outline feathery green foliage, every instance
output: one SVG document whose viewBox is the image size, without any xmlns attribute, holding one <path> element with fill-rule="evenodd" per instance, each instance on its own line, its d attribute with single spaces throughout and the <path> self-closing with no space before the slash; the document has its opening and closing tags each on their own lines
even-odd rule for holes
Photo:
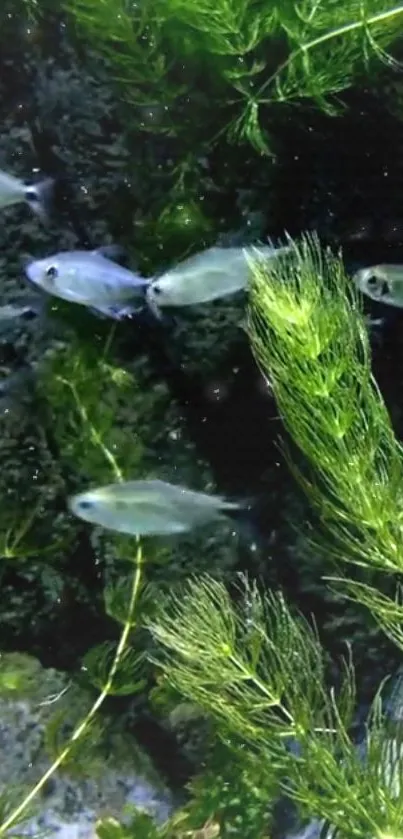
<svg viewBox="0 0 403 839">
<path fill-rule="evenodd" d="M 246 583 L 240 608 L 233 605 L 224 585 L 206 576 L 198 580 L 190 580 L 186 589 L 168 599 L 168 603 L 148 624 L 155 639 L 167 651 L 162 660 L 162 671 L 169 674 L 169 683 L 179 694 L 196 703 L 198 707 L 220 720 L 222 733 L 235 733 L 252 747 L 267 749 L 269 741 L 272 759 L 277 749 L 280 765 L 284 757 L 284 739 L 293 736 L 306 736 L 317 728 L 325 730 L 332 727 L 329 722 L 333 714 L 324 690 L 324 666 L 320 649 L 314 633 L 301 618 L 295 621 L 281 597 L 269 594 L 262 597 L 256 585 Z M 352 673 L 347 671 L 342 700 L 344 713 L 349 714 L 354 696 Z M 299 676 L 295 678 L 296 666 Z"/>
<path fill-rule="evenodd" d="M 318 511 L 328 534 L 327 549 L 339 558 L 397 573 L 403 569 L 401 526 L 403 510 L 403 450 L 395 437 L 388 413 L 371 371 L 369 344 L 365 324 L 354 287 L 345 274 L 341 258 L 322 248 L 315 235 L 304 235 L 299 243 L 291 242 L 290 253 L 267 265 L 258 257 L 253 261 L 249 316 L 249 333 L 254 354 L 265 375 L 269 378 L 285 425 L 312 468 L 307 476 L 293 467 Z"/>
<path fill-rule="evenodd" d="M 186 804 L 174 812 L 167 822 L 159 826 L 144 812 L 138 809 L 124 825 L 113 818 L 107 817 L 99 821 L 96 826 L 97 835 L 102 839 L 127 839 L 134 836 L 146 839 L 219 839 L 228 839 L 235 836 L 244 839 L 269 839 L 269 829 L 272 804 L 276 797 L 277 789 L 273 785 L 273 774 L 269 768 L 250 753 L 237 751 L 218 742 L 208 765 L 189 785 L 190 797 Z"/>
<path fill-rule="evenodd" d="M 343 597 L 357 603 L 362 604 L 368 608 L 380 628 L 392 641 L 397 647 L 403 650 L 403 589 L 401 584 L 398 585 L 394 600 L 367 583 L 342 577 L 325 577 L 329 581 L 337 592 L 341 593 Z"/>
<path fill-rule="evenodd" d="M 240 751 L 218 741 L 203 770 L 189 785 L 191 796 L 189 803 L 172 818 L 178 832 L 180 827 L 184 839 L 184 827 L 190 839 L 191 831 L 195 839 L 203 839 L 203 834 L 197 837 L 193 834 L 201 832 L 201 826 L 205 825 L 208 832 L 204 839 L 209 839 L 212 830 L 216 829 L 216 833 L 223 839 L 229 839 L 235 833 L 244 839 L 267 839 L 272 815 L 272 807 L 278 795 L 277 773 L 249 751 Z"/>
<path fill-rule="evenodd" d="M 365 761 L 358 753 L 349 733 L 354 709 L 354 686 L 351 665 L 346 663 L 344 680 L 338 694 L 328 686 L 322 654 L 314 631 L 302 618 L 292 615 L 279 594 L 261 595 L 255 586 L 244 581 L 243 597 L 234 605 L 224 587 L 208 577 L 189 581 L 185 589 L 170 596 L 148 628 L 161 648 L 159 663 L 165 678 L 187 699 L 195 703 L 217 721 L 219 734 L 225 742 L 228 736 L 239 742 L 240 755 L 250 750 L 276 776 L 287 795 L 295 801 L 305 815 L 325 820 L 338 831 L 339 837 L 395 836 L 401 828 L 402 820 L 399 787 L 403 766 L 402 754 L 397 743 L 391 745 L 391 732 L 381 710 L 380 693 L 376 696 L 367 724 L 365 738 Z M 393 768 L 389 761 L 392 748 L 394 759 Z M 294 749 L 289 748 L 292 734 Z"/>
<path fill-rule="evenodd" d="M 109 473 L 110 480 L 124 480 L 124 473 L 114 452 L 117 448 L 115 433 L 118 399 L 109 404 L 108 399 L 111 388 L 115 387 L 119 393 L 122 377 L 119 371 L 107 364 L 105 354 L 92 355 L 86 346 L 73 343 L 73 348 L 64 349 L 61 356 L 53 357 L 50 373 L 43 380 L 43 393 L 52 409 L 55 435 L 63 450 L 76 464 L 80 463 L 79 446 L 83 468 L 95 472 Z M 131 540 L 135 546 L 132 571 L 128 587 L 123 621 L 120 591 L 118 608 L 113 606 L 113 592 L 110 588 L 107 595 L 111 614 L 118 611 L 123 624 L 119 641 L 115 649 L 109 644 L 91 650 L 84 659 L 83 668 L 91 682 L 98 687 L 99 693 L 86 715 L 75 723 L 67 737 L 60 736 L 64 715 L 58 710 L 48 729 L 48 743 L 55 754 L 52 764 L 30 791 L 0 824 L 0 836 L 4 835 L 24 818 L 27 809 L 34 801 L 52 775 L 69 761 L 79 767 L 77 748 L 93 742 L 98 725 L 98 711 L 108 695 L 134 693 L 143 687 L 143 682 L 139 676 L 144 656 L 134 651 L 130 644 L 138 603 L 141 597 L 144 560 L 140 540 Z M 119 457 L 126 457 L 127 445 L 119 447 Z M 137 463 L 138 453 L 131 440 L 131 452 L 135 451 Z"/>
<path fill-rule="evenodd" d="M 122 413 L 126 413 L 128 400 L 136 397 L 138 391 L 134 380 L 129 373 L 113 364 L 109 359 L 114 329 L 103 348 L 79 341 L 72 333 L 68 344 L 58 348 L 48 356 L 40 372 L 40 382 L 44 403 L 45 417 L 60 450 L 60 455 L 66 465 L 94 482 L 105 480 L 107 473 L 111 481 L 122 481 L 122 472 L 117 461 L 124 463 L 127 474 L 137 469 L 142 453 L 142 444 L 137 434 L 128 435 L 123 426 Z"/>
<path fill-rule="evenodd" d="M 206 137 L 211 142 L 215 134 L 225 130 L 231 140 L 250 141 L 259 153 L 269 153 L 269 141 L 262 124 L 261 112 L 269 105 L 308 98 L 331 114 L 340 106 L 337 95 L 351 85 L 357 74 L 363 71 L 371 57 L 394 63 L 385 50 L 400 36 L 403 6 L 386 0 L 345 0 L 342 5 L 335 0 L 303 0 L 299 3 L 280 0 L 200 0 L 147 0 L 139 4 L 113 0 L 65 0 L 65 7 L 85 38 L 90 38 L 96 49 L 108 58 L 128 102 L 142 107 L 144 112 L 140 127 L 144 130 L 185 136 L 189 129 L 194 142 L 194 124 L 199 138 Z M 195 110 L 198 118 L 191 120 Z"/>
</svg>

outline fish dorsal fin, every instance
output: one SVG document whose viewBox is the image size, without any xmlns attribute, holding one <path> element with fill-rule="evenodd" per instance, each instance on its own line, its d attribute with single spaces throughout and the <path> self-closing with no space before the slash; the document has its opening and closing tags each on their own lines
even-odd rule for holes
<svg viewBox="0 0 403 839">
<path fill-rule="evenodd" d="M 116 244 L 112 244 L 108 245 L 104 245 L 92 250 L 91 253 L 95 255 L 102 256 L 118 263 L 127 263 L 128 259 L 128 255 L 126 250 L 123 246 Z"/>
</svg>

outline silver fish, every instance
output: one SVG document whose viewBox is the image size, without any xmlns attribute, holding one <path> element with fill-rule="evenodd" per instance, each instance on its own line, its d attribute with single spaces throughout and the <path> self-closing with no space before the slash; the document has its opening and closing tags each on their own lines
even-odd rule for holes
<svg viewBox="0 0 403 839">
<path fill-rule="evenodd" d="M 158 315 L 160 307 L 171 306 L 178 307 L 196 305 L 209 302 L 235 293 L 246 288 L 250 274 L 250 267 L 248 263 L 249 248 L 235 247 L 223 247 L 215 246 L 193 255 L 151 282 L 146 295 L 151 309 Z M 257 249 L 259 254 L 270 259 L 289 249 L 288 247 L 278 248 L 260 245 Z"/>
<path fill-rule="evenodd" d="M 10 321 L 14 321 L 20 318 L 25 319 L 30 319 L 35 317 L 39 313 L 40 309 L 39 304 L 33 305 L 23 305 L 19 306 L 12 304 L 6 304 L 0 307 L 0 326 Z"/>
<path fill-rule="evenodd" d="M 96 250 L 88 251 L 82 250 L 61 252 L 45 258 L 29 262 L 25 269 L 28 279 L 49 294 L 90 308 L 101 314 L 118 320 L 135 312 L 139 301 L 143 296 L 143 292 L 150 282 L 108 258 L 105 254 L 111 252 L 113 248 L 101 248 Z"/>
<path fill-rule="evenodd" d="M 132 535 L 166 535 L 183 533 L 201 525 L 224 518 L 226 511 L 240 510 L 242 505 L 235 502 L 230 502 L 220 497 L 190 490 L 186 488 L 159 480 L 140 480 L 113 484 L 95 489 L 73 496 L 69 501 L 69 508 L 75 515 L 84 520 L 111 530 Z"/>
<path fill-rule="evenodd" d="M 364 294 L 376 301 L 396 307 L 403 307 L 403 265 L 383 264 L 361 269 L 354 274 L 353 280 L 359 290 Z"/>
<path fill-rule="evenodd" d="M 27 203 L 30 207 L 42 220 L 48 216 L 48 205 L 50 196 L 54 183 L 53 179 L 48 178 L 36 184 L 27 185 L 24 181 L 12 175 L 0 170 L 0 209 L 10 207 L 22 203 Z"/>
</svg>

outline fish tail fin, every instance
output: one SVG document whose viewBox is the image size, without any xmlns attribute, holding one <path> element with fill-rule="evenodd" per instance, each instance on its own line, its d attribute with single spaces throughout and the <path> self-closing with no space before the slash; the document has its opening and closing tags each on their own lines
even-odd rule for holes
<svg viewBox="0 0 403 839">
<path fill-rule="evenodd" d="M 157 321 L 164 322 L 164 316 L 162 312 L 155 299 L 155 296 L 152 291 L 152 281 L 150 281 L 150 284 L 146 291 L 146 296 L 145 294 L 147 304 L 150 311 Z"/>
<path fill-rule="evenodd" d="M 54 179 L 49 177 L 38 183 L 27 187 L 25 195 L 27 202 L 35 214 L 37 214 L 42 221 L 47 221 L 50 216 L 52 207 L 54 190 L 55 183 Z"/>
<path fill-rule="evenodd" d="M 264 543 L 264 537 L 258 522 L 258 510 L 259 506 L 257 497 L 249 497 L 236 500 L 228 501 L 228 506 L 223 511 L 228 519 L 233 522 L 235 534 L 239 539 L 241 544 L 251 553 L 262 552 Z"/>
<path fill-rule="evenodd" d="M 132 318 L 139 314 L 143 311 L 144 306 L 125 305 L 113 304 L 108 306 L 93 306 L 89 307 L 92 312 L 98 316 L 105 318 L 109 318 L 118 321 Z"/>
</svg>

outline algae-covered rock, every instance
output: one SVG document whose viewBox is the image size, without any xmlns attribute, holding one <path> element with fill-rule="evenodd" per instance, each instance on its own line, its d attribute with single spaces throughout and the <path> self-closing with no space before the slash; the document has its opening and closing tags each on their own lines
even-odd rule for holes
<svg viewBox="0 0 403 839">
<path fill-rule="evenodd" d="M 29 819 L 20 829 L 23 835 L 32 835 L 38 830 L 48 829 L 59 838 L 93 836 L 95 820 L 102 815 L 121 815 L 126 805 L 135 804 L 147 810 L 158 820 L 166 819 L 170 811 L 171 803 L 169 795 L 148 758 L 128 733 L 115 734 L 111 740 L 104 726 L 106 721 L 103 717 L 102 725 L 96 729 L 97 738 L 86 738 L 67 771 L 60 770 L 51 775 L 34 801 L 34 810 L 29 810 Z M 3 758 L 0 768 L 0 791 L 18 791 L 18 804 L 48 769 L 70 726 L 85 717 L 93 701 L 90 694 L 73 686 L 67 676 L 50 668 L 44 669 L 34 657 L 17 654 L 0 656 L 0 735 Z"/>
</svg>

